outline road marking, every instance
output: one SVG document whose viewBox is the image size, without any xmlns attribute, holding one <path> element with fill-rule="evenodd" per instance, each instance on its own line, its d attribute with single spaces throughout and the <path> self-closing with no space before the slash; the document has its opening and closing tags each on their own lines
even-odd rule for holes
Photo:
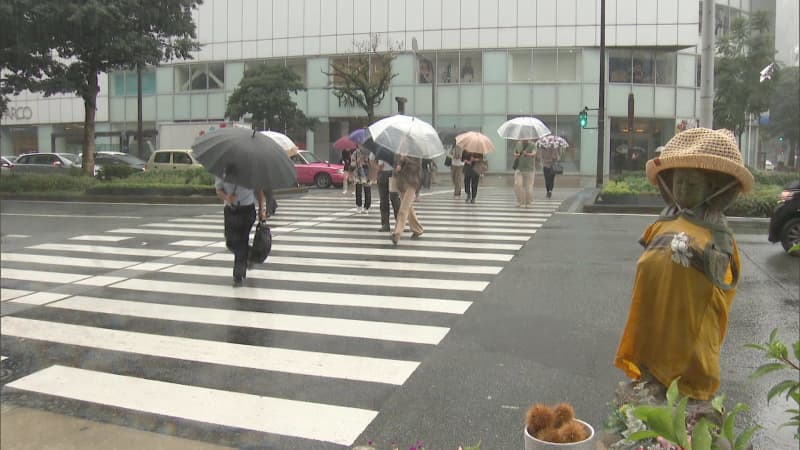
<svg viewBox="0 0 800 450">
<path fill-rule="evenodd" d="M 456 240 L 464 240 L 468 241 L 479 240 L 504 241 L 511 241 L 526 242 L 531 238 L 526 235 L 522 236 L 494 235 L 476 234 L 444 233 L 429 232 L 428 228 L 425 228 L 425 237 L 445 237 Z M 338 234 L 353 235 L 352 231 L 344 229 L 331 229 L 307 228 L 295 231 L 298 234 L 313 234 L 334 235 Z M 532 229 L 528 234 L 534 235 L 537 229 Z M 373 224 L 372 230 L 375 234 L 379 234 L 375 229 Z M 466 244 L 462 242 L 462 246 L 472 244 Z M 388 236 L 385 234 L 380 234 L 382 236 Z"/>
<path fill-rule="evenodd" d="M 341 244 L 378 245 L 385 245 L 387 241 L 386 237 L 380 238 L 367 238 L 353 237 L 352 234 L 348 237 L 320 237 L 297 235 L 279 235 L 273 236 L 273 241 L 284 242 L 322 243 Z M 522 245 L 514 244 L 472 243 L 466 244 L 462 241 L 429 240 L 410 240 L 404 243 L 404 245 L 415 247 L 439 247 L 463 249 L 467 245 L 470 249 L 481 250 L 501 250 L 516 251 L 520 249 Z"/>
<path fill-rule="evenodd" d="M 485 227 L 471 228 L 469 225 L 469 220 L 465 220 L 466 223 L 462 226 L 457 227 L 449 226 L 433 226 L 422 223 L 425 231 L 456 232 L 467 234 L 471 233 L 477 236 L 486 233 L 511 234 L 521 234 L 528 235 L 533 234 L 534 229 L 541 227 L 541 224 L 536 223 L 532 223 L 525 228 L 505 228 Z M 339 228 L 345 226 L 349 229 L 368 230 L 374 230 L 375 224 L 345 223 L 337 221 L 330 223 L 320 223 L 317 227 L 326 228 Z"/>
<path fill-rule="evenodd" d="M 1 213 L 0 215 L 7 216 L 41 217 L 58 218 L 78 218 L 101 219 L 143 219 L 139 216 L 115 216 L 93 215 L 81 215 L 59 214 L 41 214 L 19 213 Z"/>
<path fill-rule="evenodd" d="M 130 410 L 218 425 L 334 443 L 349 447 L 377 415 L 377 411 L 309 402 L 290 400 L 158 381 L 55 365 L 9 383 L 5 386 L 15 389 L 110 406 Z"/>
<path fill-rule="evenodd" d="M 288 271 L 250 269 L 247 273 L 249 279 L 259 279 L 281 281 L 301 281 L 307 285 L 320 283 L 354 285 L 359 286 L 377 286 L 402 288 L 435 289 L 451 291 L 465 291 L 482 292 L 488 285 L 489 281 L 479 281 L 421 278 L 397 277 L 366 275 L 338 274 L 302 272 L 302 278 L 298 277 L 298 272 Z M 213 266 L 175 265 L 160 271 L 164 273 L 172 273 L 210 277 L 230 277 L 229 267 Z"/>
<path fill-rule="evenodd" d="M 2 335 L 114 351 L 238 367 L 324 377 L 398 385 L 402 385 L 418 366 L 417 362 L 276 348 L 125 331 L 5 316 L 1 319 Z"/>
<path fill-rule="evenodd" d="M 44 272 L 40 270 L 24 270 L 9 268 L 2 268 L 2 279 L 11 279 L 27 281 L 68 284 L 93 276 L 89 274 L 81 274 L 57 272 L 50 271 Z"/>
<path fill-rule="evenodd" d="M 171 250 L 163 250 L 121 247 L 101 246 L 74 244 L 62 244 L 50 243 L 48 244 L 40 244 L 28 247 L 27 248 L 32 249 L 62 251 L 66 251 L 85 252 L 99 254 L 111 254 L 135 256 L 141 256 L 162 257 L 171 256 L 178 252 Z"/>
<path fill-rule="evenodd" d="M 32 291 L 12 289 L 10 288 L 0 288 L 0 301 L 7 301 L 19 297 L 31 294 Z"/>
<path fill-rule="evenodd" d="M 361 248 L 326 246 L 309 246 L 289 244 L 273 243 L 272 251 L 302 252 L 313 253 L 359 255 L 386 256 L 412 257 L 421 260 L 425 258 L 456 259 L 468 260 L 501 261 L 509 261 L 513 258 L 514 254 L 503 254 L 470 252 L 468 248 L 463 248 L 464 252 L 450 251 L 434 251 L 403 249 L 401 240 L 400 247 L 382 248 Z M 391 246 L 391 241 L 387 238 L 386 240 L 387 246 Z M 224 247 L 224 242 L 219 245 Z"/>
<path fill-rule="evenodd" d="M 30 235 L 18 234 L 9 234 L 5 235 L 2 235 L 3 238 L 14 239 L 23 239 L 31 237 Z"/>
<path fill-rule="evenodd" d="M 81 296 L 75 296 L 48 305 L 52 308 L 61 308 L 73 310 L 174 321 L 243 327 L 267 330 L 276 330 L 303 333 L 308 333 L 420 344 L 437 345 L 448 333 L 449 329 L 443 327 L 372 321 L 281 314 L 150 303 Z"/>
<path fill-rule="evenodd" d="M 33 263 L 47 265 L 56 265 L 86 267 L 104 269 L 120 269 L 140 263 L 140 261 L 122 260 L 109 260 L 89 258 L 84 258 L 68 257 L 53 255 L 23 254 L 21 253 L 0 253 L 0 260 L 7 262 L 11 261 L 18 262 Z"/>
<path fill-rule="evenodd" d="M 220 285 L 150 280 L 129 279 L 113 285 L 113 288 L 126 289 L 147 292 L 156 292 L 213 297 L 294 303 L 357 307 L 378 308 L 457 314 L 462 314 L 468 309 L 472 302 L 467 301 L 426 298 L 342 293 L 319 291 L 297 290 L 286 290 L 245 287 L 234 288 L 226 285 Z"/>
<path fill-rule="evenodd" d="M 124 240 L 131 239 L 131 237 L 123 236 L 94 235 L 82 235 L 78 236 L 69 238 L 69 240 L 90 241 L 97 241 L 118 242 Z"/>
<path fill-rule="evenodd" d="M 23 297 L 19 297 L 12 300 L 9 302 L 17 303 L 21 303 L 35 305 L 42 305 L 65 298 L 70 296 L 67 294 L 62 294 L 46 292 L 38 292 Z"/>
<path fill-rule="evenodd" d="M 338 259 L 313 258 L 282 256 L 269 256 L 267 263 L 271 265 L 293 265 L 309 267 L 315 266 L 320 267 L 333 267 L 375 270 L 414 271 L 448 273 L 479 274 L 494 275 L 503 270 L 503 266 L 480 266 L 461 264 L 457 265 L 420 263 L 410 262 L 379 261 L 358 259 L 345 260 Z M 216 253 L 201 259 L 207 260 L 233 262 L 233 255 L 229 253 Z"/>
</svg>

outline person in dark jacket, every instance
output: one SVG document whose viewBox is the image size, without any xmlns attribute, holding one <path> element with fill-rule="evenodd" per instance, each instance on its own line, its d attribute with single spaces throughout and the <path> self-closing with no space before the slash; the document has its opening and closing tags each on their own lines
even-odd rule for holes
<svg viewBox="0 0 800 450">
<path fill-rule="evenodd" d="M 465 191 L 467 195 L 465 201 L 468 203 L 475 203 L 480 176 L 481 167 L 477 167 L 483 162 L 483 155 L 476 153 L 471 153 L 463 150 L 462 156 L 462 160 L 464 163 L 464 181 Z"/>
<path fill-rule="evenodd" d="M 256 209 L 255 202 L 258 201 L 258 214 L 259 220 L 265 220 L 267 216 L 266 211 L 266 198 L 263 190 L 254 190 L 228 182 L 223 180 L 233 173 L 233 166 L 228 166 L 225 170 L 223 178 L 215 177 L 215 187 L 218 198 L 224 202 L 224 231 L 226 246 L 234 255 L 233 278 L 233 286 L 238 287 L 243 285 L 246 276 L 250 233 L 256 217 Z"/>
</svg>

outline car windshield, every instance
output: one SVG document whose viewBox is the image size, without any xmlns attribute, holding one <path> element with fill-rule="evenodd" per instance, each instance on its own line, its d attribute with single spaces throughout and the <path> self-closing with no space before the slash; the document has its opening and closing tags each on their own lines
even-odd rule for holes
<svg viewBox="0 0 800 450">
<path fill-rule="evenodd" d="M 323 161 L 317 158 L 313 153 L 307 152 L 301 152 L 302 156 L 305 158 L 308 163 L 323 162 Z"/>
<path fill-rule="evenodd" d="M 66 159 L 75 164 L 81 164 L 81 159 L 77 156 L 79 155 L 68 153 L 59 153 L 60 156 Z"/>
</svg>

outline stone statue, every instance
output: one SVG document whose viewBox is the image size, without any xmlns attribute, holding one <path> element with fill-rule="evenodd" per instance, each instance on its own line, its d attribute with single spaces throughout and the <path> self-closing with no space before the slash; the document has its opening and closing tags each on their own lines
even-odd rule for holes
<svg viewBox="0 0 800 450">
<path fill-rule="evenodd" d="M 740 262 L 736 243 L 722 211 L 741 193 L 750 191 L 754 184 L 753 176 L 743 165 L 737 144 L 732 134 L 726 130 L 695 128 L 679 133 L 668 142 L 659 156 L 647 162 L 646 173 L 650 182 L 658 186 L 667 205 L 657 220 L 646 229 L 639 242 L 646 248 L 638 260 L 628 319 L 613 363 L 629 377 L 636 380 L 653 379 L 665 387 L 680 376 L 679 389 L 682 394 L 698 400 L 709 400 L 719 387 L 719 352 L 726 333 L 727 321 L 740 273 Z"/>
</svg>

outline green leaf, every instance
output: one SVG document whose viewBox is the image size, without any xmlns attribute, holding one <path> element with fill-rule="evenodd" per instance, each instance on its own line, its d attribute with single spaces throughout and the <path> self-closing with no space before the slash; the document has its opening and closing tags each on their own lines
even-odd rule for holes
<svg viewBox="0 0 800 450">
<path fill-rule="evenodd" d="M 783 391 L 788 390 L 791 392 L 791 389 L 796 388 L 800 382 L 793 380 L 784 380 L 771 388 L 767 395 L 768 404 L 771 399 L 777 395 L 781 394 Z"/>
<path fill-rule="evenodd" d="M 794 356 L 796 360 L 800 360 L 800 341 L 798 341 L 793 344 L 794 352 Z"/>
<path fill-rule="evenodd" d="M 648 428 L 674 443 L 676 440 L 674 430 L 672 424 L 671 411 L 665 407 L 649 407 L 641 420 L 647 424 Z"/>
<path fill-rule="evenodd" d="M 675 401 L 677 400 L 679 391 L 678 388 L 678 381 L 681 377 L 677 377 L 671 382 L 666 394 L 667 401 L 667 405 L 671 408 L 675 405 Z"/>
<path fill-rule="evenodd" d="M 709 423 L 705 418 L 701 418 L 692 431 L 692 441 L 691 450 L 710 450 L 712 441 L 711 434 L 709 428 Z M 685 445 L 684 448 L 688 448 Z"/>
<path fill-rule="evenodd" d="M 744 450 L 746 449 L 754 434 L 761 426 L 755 425 L 747 428 L 738 435 L 735 441 L 733 449 L 736 450 Z"/>
<path fill-rule="evenodd" d="M 635 442 L 643 440 L 652 439 L 658 438 L 659 434 L 653 431 L 649 430 L 643 430 L 633 433 L 627 437 L 628 441 Z"/>
<path fill-rule="evenodd" d="M 711 404 L 715 411 L 719 412 L 721 414 L 723 413 L 725 396 L 724 394 L 720 394 L 712 399 Z"/>
<path fill-rule="evenodd" d="M 746 348 L 750 348 L 758 350 L 767 351 L 768 349 L 767 347 L 762 345 L 756 344 L 745 344 L 744 347 Z"/>
<path fill-rule="evenodd" d="M 773 343 L 777 335 L 778 330 L 779 329 L 775 328 L 771 331 L 769 338 L 769 342 L 772 343 Z"/>
<path fill-rule="evenodd" d="M 727 438 L 730 442 L 734 442 L 735 435 L 734 434 L 734 424 L 735 416 L 740 412 L 749 408 L 746 405 L 739 403 L 729 412 L 724 416 L 722 427 L 722 435 Z"/>
<path fill-rule="evenodd" d="M 781 363 L 769 363 L 761 366 L 751 375 L 750 375 L 749 379 L 755 379 L 760 377 L 768 373 L 784 369 L 785 365 Z"/>
<path fill-rule="evenodd" d="M 682 448 L 687 448 L 689 444 L 687 439 L 686 418 L 686 408 L 688 400 L 688 397 L 682 397 L 675 409 L 673 413 L 672 421 L 673 428 L 677 442 Z"/>
</svg>

